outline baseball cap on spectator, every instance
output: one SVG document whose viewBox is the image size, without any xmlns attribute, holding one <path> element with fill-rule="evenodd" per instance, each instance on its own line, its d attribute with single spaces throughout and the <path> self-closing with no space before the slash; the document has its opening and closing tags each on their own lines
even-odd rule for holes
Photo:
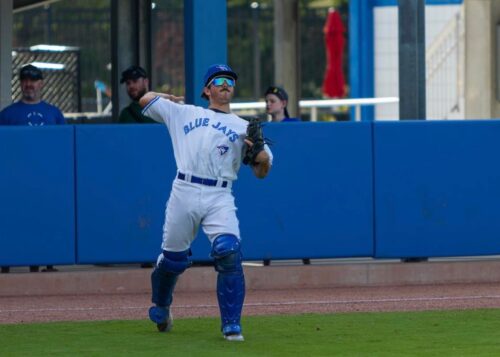
<svg viewBox="0 0 500 357">
<path fill-rule="evenodd" d="M 265 95 L 266 96 L 269 94 L 273 94 L 277 96 L 279 99 L 288 101 L 288 95 L 286 91 L 283 88 L 275 86 L 271 86 L 266 90 Z"/>
<path fill-rule="evenodd" d="M 22 67 L 19 72 L 19 76 L 20 80 L 26 79 L 39 80 L 43 79 L 43 75 L 41 70 L 37 67 L 31 64 L 27 64 Z"/>
<path fill-rule="evenodd" d="M 122 72 L 122 76 L 120 82 L 121 83 L 123 83 L 130 79 L 134 80 L 143 77 L 141 78 L 146 78 L 148 77 L 146 71 L 141 67 L 136 65 L 132 65 Z"/>
<path fill-rule="evenodd" d="M 215 64 L 210 66 L 209 66 L 203 80 L 204 86 L 205 87 L 216 77 L 225 76 L 233 79 L 236 81 L 238 77 L 236 73 L 229 66 L 225 64 Z M 209 98 L 202 92 L 201 97 L 207 99 Z"/>
<path fill-rule="evenodd" d="M 269 86 L 264 95 L 265 96 L 272 94 L 278 97 L 280 100 L 289 102 L 288 101 L 288 95 L 286 91 L 283 88 L 275 86 Z M 289 114 L 287 109 L 285 105 L 284 112 L 285 117 L 289 118 Z"/>
</svg>

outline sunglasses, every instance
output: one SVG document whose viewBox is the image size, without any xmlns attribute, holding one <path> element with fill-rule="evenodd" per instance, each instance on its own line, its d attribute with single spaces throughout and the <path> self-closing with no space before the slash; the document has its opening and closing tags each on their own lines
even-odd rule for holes
<svg viewBox="0 0 500 357">
<path fill-rule="evenodd" d="M 228 87 L 234 87 L 235 85 L 235 80 L 229 78 L 223 77 L 216 77 L 218 78 L 214 78 L 209 84 L 209 85 L 212 84 L 216 86 L 222 86 L 225 82 Z"/>
</svg>

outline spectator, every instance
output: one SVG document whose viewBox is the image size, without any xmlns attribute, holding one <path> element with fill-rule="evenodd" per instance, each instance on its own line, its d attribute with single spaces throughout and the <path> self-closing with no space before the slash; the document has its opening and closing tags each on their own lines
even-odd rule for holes
<svg viewBox="0 0 500 357">
<path fill-rule="evenodd" d="M 4 108 L 0 113 L 0 125 L 18 125 L 41 126 L 48 125 L 65 124 L 64 116 L 58 108 L 40 99 L 44 82 L 41 70 L 33 65 L 29 64 L 22 67 L 19 73 L 19 77 L 21 85 L 22 99 Z M 51 265 L 47 265 L 46 269 L 41 270 L 49 272 L 58 271 Z M 1 266 L 1 273 L 9 273 L 11 267 L 5 266 Z M 30 272 L 39 272 L 39 266 L 30 266 Z"/>
<path fill-rule="evenodd" d="M 10 105 L 3 109 L 0 113 L 0 125 L 20 125 L 39 126 L 61 124 L 65 124 L 64 116 L 58 108 L 42 100 L 41 99 L 41 92 L 44 84 L 41 70 L 33 65 L 29 64 L 22 67 L 19 73 L 22 95 L 21 100 Z"/>
<path fill-rule="evenodd" d="M 120 112 L 119 119 L 119 123 L 158 123 L 150 118 L 142 114 L 142 109 L 139 104 L 139 99 L 149 91 L 149 80 L 146 72 L 141 66 L 133 65 L 122 72 L 120 83 L 125 83 L 127 92 L 132 101 L 131 103 Z"/>
<path fill-rule="evenodd" d="M 287 108 L 288 100 L 288 95 L 284 89 L 280 87 L 275 86 L 271 86 L 266 90 L 265 95 L 266 109 L 266 113 L 271 116 L 271 122 L 297 122 L 302 120 L 299 118 L 290 118 Z"/>
</svg>

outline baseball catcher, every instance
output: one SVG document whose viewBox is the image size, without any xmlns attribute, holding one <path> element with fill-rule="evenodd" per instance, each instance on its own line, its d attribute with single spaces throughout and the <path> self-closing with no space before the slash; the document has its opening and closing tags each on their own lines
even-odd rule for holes
<svg viewBox="0 0 500 357">
<path fill-rule="evenodd" d="M 208 108 L 176 103 L 179 98 L 169 94 L 148 92 L 139 101 L 143 109 L 142 113 L 159 122 L 165 123 L 171 136 L 175 160 L 178 169 L 167 204 L 163 234 L 162 252 L 151 276 L 153 306 L 149 310 L 149 316 L 160 332 L 168 332 L 172 327 L 173 320 L 170 311 L 175 286 L 178 278 L 190 265 L 190 249 L 200 225 L 209 240 L 212 248 L 210 254 L 214 261 L 214 267 L 217 273 L 217 297 L 220 311 L 222 336 L 229 341 L 244 341 L 241 324 L 241 316 L 245 294 L 244 271 L 242 265 L 242 245 L 233 194 L 231 188 L 244 157 L 256 177 L 262 179 L 268 175 L 274 156 L 262 136 L 262 128 L 258 122 L 249 122 L 230 112 L 230 103 L 233 96 L 238 76 L 227 64 L 216 64 L 209 67 L 204 78 L 202 97 L 209 101 Z"/>
</svg>

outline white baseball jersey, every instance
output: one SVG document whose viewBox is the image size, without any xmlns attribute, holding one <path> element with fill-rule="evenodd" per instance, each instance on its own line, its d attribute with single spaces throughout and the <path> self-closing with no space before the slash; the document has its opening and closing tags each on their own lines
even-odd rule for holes
<svg viewBox="0 0 500 357">
<path fill-rule="evenodd" d="M 177 177 L 173 184 L 171 195 L 167 204 L 162 249 L 170 251 L 182 251 L 188 249 L 194 239 L 200 223 L 211 242 L 220 234 L 232 234 L 240 238 L 234 198 L 231 192 L 231 182 L 236 179 L 242 160 L 242 153 L 248 122 L 234 114 L 220 112 L 191 105 L 178 104 L 156 96 L 143 110 L 143 114 L 159 122 L 165 122 L 170 134 L 178 172 L 185 176 L 186 180 Z M 217 186 L 209 186 L 189 181 L 193 176 L 205 179 L 217 180 Z M 269 154 L 272 163 L 272 154 L 266 144 L 265 149 Z M 225 180 L 227 185 L 220 186 Z"/>
</svg>

